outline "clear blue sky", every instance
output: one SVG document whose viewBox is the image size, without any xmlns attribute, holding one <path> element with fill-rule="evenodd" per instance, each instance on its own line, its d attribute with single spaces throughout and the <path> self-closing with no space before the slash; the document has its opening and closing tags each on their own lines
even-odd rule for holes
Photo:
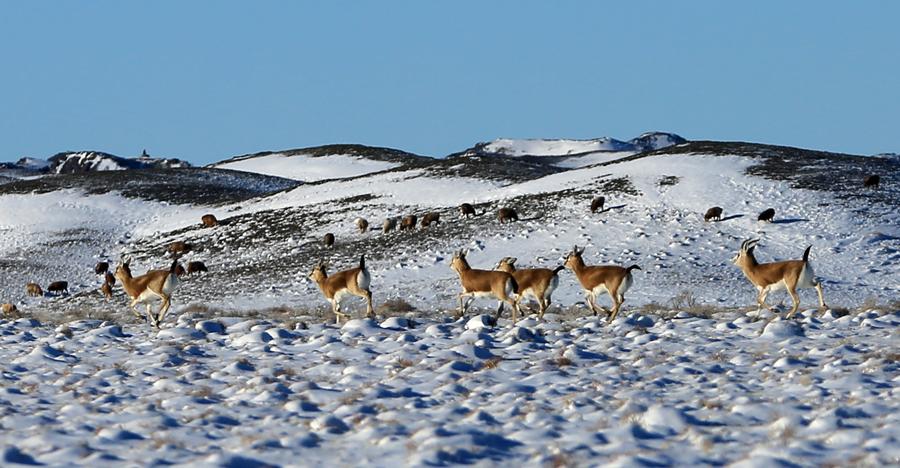
<svg viewBox="0 0 900 468">
<path fill-rule="evenodd" d="M 496 137 L 537 138 L 633 137 L 647 130 L 673 131 L 689 139 L 744 140 L 863 154 L 900 151 L 900 2 L 763 1 L 747 2 L 703 1 L 554 2 L 502 1 L 319 2 L 131 1 L 42 2 L 4 1 L 0 7 L 0 162 L 26 156 L 46 157 L 63 150 L 95 149 L 132 157 L 145 148 L 153 155 L 179 157 L 200 165 L 243 153 L 335 143 L 357 143 L 394 147 L 426 155 L 441 156 Z"/>
</svg>

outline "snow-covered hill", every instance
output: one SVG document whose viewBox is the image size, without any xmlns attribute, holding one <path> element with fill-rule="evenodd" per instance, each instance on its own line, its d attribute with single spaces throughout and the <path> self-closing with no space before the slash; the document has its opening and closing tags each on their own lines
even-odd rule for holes
<svg viewBox="0 0 900 468">
<path fill-rule="evenodd" d="M 294 463 L 301 452 L 309 463 L 442 464 L 728 464 L 890 464 L 900 452 L 895 334 L 900 321 L 900 161 L 747 143 L 700 141 L 571 166 L 482 153 L 438 160 L 376 150 L 363 154 L 334 149 L 240 157 L 241 172 L 218 167 L 61 175 L 0 185 L 0 302 L 13 301 L 24 316 L 41 320 L 0 321 L 0 367 L 9 384 L 2 398 L 25 409 L 2 418 L 6 459 L 55 463 L 71 455 L 74 440 L 87 441 L 78 458 L 147 462 L 150 447 L 167 447 L 162 463 Z M 448 265 L 453 251 L 467 249 L 472 267 L 490 269 L 504 256 L 518 257 L 520 266 L 556 267 L 574 244 L 586 248 L 586 262 L 641 265 L 619 318 L 609 325 L 586 310 L 580 284 L 564 269 L 545 322 L 530 317 L 513 326 L 505 314 L 496 325 L 478 313 L 495 309 L 495 301 L 477 301 L 469 319 L 454 320 L 460 281 Z M 120 288 L 110 302 L 100 297 L 93 263 L 129 254 L 135 273 L 168 265 L 167 243 L 184 239 L 195 247 L 182 261 L 204 261 L 210 272 L 183 280 L 164 330 L 156 334 L 133 318 Z M 829 311 L 818 314 L 813 291 L 801 290 L 802 312 L 794 322 L 775 318 L 786 306 L 756 316 L 755 291 L 730 260 L 744 238 L 761 238 L 756 254 L 761 261 L 798 258 L 809 244 L 815 272 L 822 279 Z M 379 319 L 333 327 L 328 306 L 307 276 L 317 260 L 328 260 L 331 271 L 355 266 L 365 253 Z M 377 228 L 385 218 L 437 211 L 443 223 L 410 232 L 357 232 L 354 219 L 364 216 Z M 69 280 L 71 296 L 26 297 L 24 284 Z M 304 163 L 345 154 L 334 173 L 303 174 Z M 520 221 L 501 225 L 493 213 L 504 205 L 518 209 Z M 702 213 L 715 204 L 724 208 L 723 221 L 704 223 Z M 461 220 L 455 209 L 461 202 L 473 203 L 480 216 Z M 880 189 L 863 189 L 862 178 L 870 173 L 883 176 Z M 774 223 L 756 222 L 757 213 L 772 206 L 777 211 Z M 203 214 L 214 213 L 223 223 L 210 229 L 199 223 Z M 338 238 L 334 250 L 323 247 L 319 239 L 329 231 Z M 590 200 L 605 195 L 605 210 L 591 214 Z M 344 308 L 358 317 L 362 302 L 348 297 Z M 790 301 L 783 292 L 775 292 L 768 302 Z M 371 160 L 395 165 L 374 170 Z M 258 175 L 267 171 L 296 180 Z"/>
<path fill-rule="evenodd" d="M 170 158 L 154 158 L 145 154 L 136 158 L 123 158 L 99 151 L 61 152 L 48 159 L 50 173 L 63 174 L 102 171 L 112 171 L 133 169 L 166 168 L 175 168 L 190 167 L 189 163 L 178 159 Z"/>
<path fill-rule="evenodd" d="M 210 167 L 271 175 L 306 182 L 312 182 L 331 179 L 344 179 L 393 169 L 406 165 L 419 163 L 431 159 L 389 148 L 370 147 L 362 145 L 327 145 L 318 147 L 272 152 L 268 152 L 239 156 L 211 165 Z"/>
</svg>

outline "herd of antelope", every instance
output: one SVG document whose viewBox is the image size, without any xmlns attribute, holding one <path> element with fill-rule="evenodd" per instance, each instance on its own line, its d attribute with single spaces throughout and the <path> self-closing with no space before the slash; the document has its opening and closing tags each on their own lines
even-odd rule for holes
<svg viewBox="0 0 900 468">
<path fill-rule="evenodd" d="M 470 265 L 463 250 L 456 251 L 449 267 L 457 273 L 463 291 L 458 294 L 459 304 L 457 316 L 463 317 L 474 298 L 485 297 L 498 299 L 497 318 L 502 314 L 504 303 L 510 307 L 512 323 L 518 320 L 522 300 L 530 296 L 537 304 L 538 319 L 542 320 L 551 303 L 551 296 L 559 284 L 559 272 L 564 269 L 572 270 L 583 290 L 587 305 L 596 317 L 602 310 L 610 321 L 614 320 L 625 300 L 625 293 L 634 285 L 633 270 L 642 270 L 637 264 L 626 267 L 615 265 L 587 265 L 583 258 L 584 249 L 575 246 L 561 265 L 554 268 L 517 268 L 515 257 L 503 257 L 493 270 L 474 269 Z M 197 261 L 189 262 L 186 270 L 178 261 L 192 246 L 179 240 L 166 246 L 174 258 L 169 269 L 151 270 L 137 277 L 132 276 L 129 260 L 121 258 L 114 274 L 110 274 L 108 262 L 99 262 L 94 269 L 95 274 L 103 276 L 103 284 L 99 289 L 108 299 L 112 298 L 112 287 L 118 281 L 131 300 L 130 308 L 139 319 L 145 319 L 136 306 L 146 304 L 146 319 L 156 328 L 160 327 L 170 306 L 172 294 L 180 284 L 180 276 L 208 271 L 204 263 Z M 812 246 L 806 248 L 801 259 L 759 264 L 753 253 L 759 239 L 748 239 L 743 242 L 732 261 L 757 290 L 757 313 L 768 306 L 765 301 L 770 292 L 785 288 L 794 303 L 785 318 L 792 318 L 800 307 L 799 288 L 814 288 L 818 296 L 819 308 L 827 309 L 821 284 L 816 278 L 808 257 Z M 366 300 L 366 317 L 375 317 L 371 288 L 371 275 L 365 264 L 365 257 L 361 256 L 357 267 L 328 275 L 325 261 L 317 262 L 309 276 L 329 303 L 337 321 L 350 317 L 341 311 L 341 299 L 347 295 L 358 296 Z M 419 220 L 416 214 L 384 219 L 382 232 L 413 230 Z M 502 224 L 520 220 L 515 209 L 504 206 L 497 211 L 497 219 Z M 441 222 L 439 212 L 428 212 L 421 217 L 420 225 L 422 229 Z M 706 210 L 703 221 L 722 221 L 723 208 L 716 206 Z M 68 295 L 68 284 L 65 280 L 48 284 L 48 292 Z M 467 218 L 479 216 L 472 204 L 464 203 L 458 207 L 460 217 Z M 28 296 L 43 296 L 43 289 L 32 281 L 25 286 Z M 590 212 L 604 211 L 605 197 L 593 198 L 590 205 Z M 607 309 L 597 305 L 597 295 L 604 292 L 609 296 L 613 307 Z M 774 222 L 775 209 L 769 208 L 759 214 L 758 221 Z M 200 219 L 204 226 L 213 227 L 219 224 L 215 216 L 208 213 Z M 17 314 L 17 307 L 10 303 L 2 303 L 0 309 L 4 315 Z M 365 218 L 357 218 L 354 222 L 360 233 L 365 233 L 370 225 Z M 863 186 L 877 188 L 880 183 L 880 176 L 867 176 Z M 334 233 L 324 235 L 324 246 L 333 248 L 335 241 Z M 162 302 L 154 314 L 151 304 L 154 300 Z"/>
</svg>

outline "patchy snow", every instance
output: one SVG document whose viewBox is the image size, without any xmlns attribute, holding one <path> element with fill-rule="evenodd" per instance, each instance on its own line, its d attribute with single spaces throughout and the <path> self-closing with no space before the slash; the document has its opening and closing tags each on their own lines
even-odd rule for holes
<svg viewBox="0 0 900 468">
<path fill-rule="evenodd" d="M 607 151 L 605 152 L 590 153 L 564 159 L 554 164 L 555 166 L 565 168 L 579 168 L 602 163 L 606 163 L 630 156 L 634 154 L 634 152 L 623 152 Z"/>
<path fill-rule="evenodd" d="M 603 138 L 585 140 L 563 139 L 496 139 L 485 145 L 484 150 L 491 153 L 497 153 L 512 156 L 526 156 L 530 155 L 541 156 L 560 156 L 600 151 L 629 151 L 633 149 L 628 143 L 605 137 Z"/>
<path fill-rule="evenodd" d="M 288 156 L 278 153 L 263 156 L 259 156 L 221 163 L 214 167 L 281 177 L 308 182 L 330 179 L 339 179 L 348 178 L 391 169 L 401 164 L 385 161 L 381 161 L 350 155 L 339 155 L 311 156 L 302 154 Z"/>
</svg>

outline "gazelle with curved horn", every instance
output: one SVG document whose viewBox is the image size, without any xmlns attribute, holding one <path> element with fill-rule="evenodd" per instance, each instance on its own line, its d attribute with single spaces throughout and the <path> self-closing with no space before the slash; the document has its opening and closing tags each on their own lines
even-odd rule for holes
<svg viewBox="0 0 900 468">
<path fill-rule="evenodd" d="M 340 312 L 340 301 L 344 295 L 349 294 L 364 298 L 367 302 L 366 317 L 375 318 L 372 300 L 372 295 L 370 288 L 371 275 L 365 265 L 364 255 L 362 255 L 357 268 L 341 271 L 329 276 L 326 271 L 326 265 L 324 261 L 319 261 L 309 276 L 318 286 L 324 296 L 330 303 L 338 324 L 342 317 L 346 319 L 348 315 Z"/>
<path fill-rule="evenodd" d="M 180 283 L 175 271 L 178 265 L 179 256 L 175 254 L 171 267 L 167 270 L 150 270 L 143 275 L 132 277 L 129 260 L 120 259 L 120 264 L 116 267 L 115 276 L 119 281 L 127 295 L 132 299 L 130 307 L 134 313 L 141 320 L 145 319 L 135 306 L 140 303 L 147 303 L 147 318 L 154 327 L 159 328 L 171 304 L 171 295 Z M 153 315 L 151 301 L 161 300 L 161 304 L 157 313 Z"/>
<path fill-rule="evenodd" d="M 459 274 L 463 290 L 458 296 L 459 300 L 459 317 L 464 316 L 470 302 L 477 297 L 495 297 L 499 302 L 496 317 L 500 317 L 505 302 L 512 308 L 512 319 L 514 324 L 518 318 L 518 303 L 511 297 L 519 292 L 518 284 L 511 274 L 503 271 L 480 270 L 471 268 L 466 259 L 466 254 L 461 250 L 455 254 L 451 261 L 451 268 Z"/>
<path fill-rule="evenodd" d="M 767 307 L 765 300 L 770 291 L 785 288 L 793 301 L 793 307 L 785 318 L 791 318 L 799 308 L 800 300 L 797 292 L 797 288 L 815 288 L 817 292 L 820 306 L 823 310 L 827 307 L 824 300 L 821 283 L 816 280 L 812 266 L 809 261 L 810 246 L 805 249 L 801 260 L 791 260 L 759 264 L 755 258 L 753 251 L 760 239 L 748 239 L 743 242 L 737 254 L 733 257 L 732 262 L 739 267 L 747 278 L 758 290 L 757 301 L 758 305 L 757 316 L 762 307 Z"/>
<path fill-rule="evenodd" d="M 531 268 L 517 269 L 515 266 L 516 258 L 512 257 L 504 257 L 498 264 L 495 270 L 504 271 L 511 274 L 517 283 L 519 291 L 516 301 L 518 303 L 527 295 L 534 297 L 538 304 L 539 308 L 539 313 L 538 318 L 543 319 L 544 314 L 550 305 L 552 292 L 557 288 L 559 283 L 558 272 L 565 268 L 562 265 L 552 270 L 545 268 Z"/>
<path fill-rule="evenodd" d="M 574 246 L 573 251 L 567 255 L 564 266 L 572 270 L 583 287 L 587 302 L 595 316 L 599 313 L 596 304 L 596 295 L 606 291 L 614 304 L 611 312 L 601 308 L 599 309 L 609 313 L 608 318 L 610 322 L 615 319 L 624 300 L 624 295 L 633 284 L 632 270 L 642 270 L 638 265 L 632 265 L 626 268 L 621 266 L 611 265 L 587 266 L 584 262 L 582 256 L 584 250 Z"/>
</svg>

